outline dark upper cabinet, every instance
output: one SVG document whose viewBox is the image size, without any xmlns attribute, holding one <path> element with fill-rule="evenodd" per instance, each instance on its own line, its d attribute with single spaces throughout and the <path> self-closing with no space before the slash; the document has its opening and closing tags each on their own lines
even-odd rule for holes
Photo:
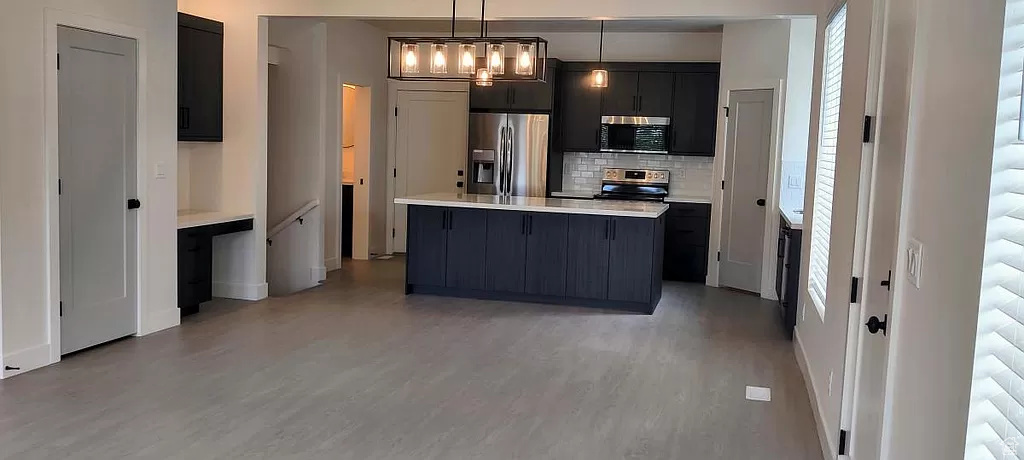
<svg viewBox="0 0 1024 460">
<path fill-rule="evenodd" d="M 714 156 L 717 130 L 719 82 L 719 72 L 704 72 L 702 73 L 679 73 L 675 75 L 675 84 L 673 100 L 670 153 L 697 156 Z"/>
<path fill-rule="evenodd" d="M 611 220 L 607 217 L 588 215 L 568 215 L 568 234 L 573 236 L 567 240 L 566 296 L 571 297 L 593 299 L 606 299 L 608 292 L 610 229 Z"/>
<path fill-rule="evenodd" d="M 608 86 L 605 90 L 602 108 L 602 115 L 611 116 L 632 116 L 665 117 L 672 116 L 672 95 L 673 75 L 667 72 L 610 71 Z"/>
<path fill-rule="evenodd" d="M 637 106 L 637 94 L 638 72 L 628 71 L 610 71 L 608 78 L 608 87 L 603 89 L 603 93 L 601 115 L 612 116 L 632 116 L 636 114 Z"/>
<path fill-rule="evenodd" d="M 590 71 L 568 71 L 563 74 L 560 107 L 562 151 L 597 152 L 599 147 L 602 90 L 591 86 Z"/>
<path fill-rule="evenodd" d="M 178 12 L 178 94 L 179 102 L 177 122 L 178 126 L 178 141 L 223 141 L 223 39 L 224 29 L 222 23 Z"/>
<path fill-rule="evenodd" d="M 447 234 L 445 287 L 472 290 L 480 290 L 485 289 L 485 275 L 487 235 L 487 211 L 480 209 L 458 208 L 447 208 Z"/>
<path fill-rule="evenodd" d="M 492 86 L 486 87 L 471 84 L 470 91 L 470 109 L 477 111 L 504 112 L 549 112 L 553 109 L 557 75 L 557 60 L 547 59 L 546 81 L 495 81 Z M 506 67 L 508 73 L 514 67 Z"/>
<path fill-rule="evenodd" d="M 552 213 L 528 213 L 526 226 L 527 234 L 525 291 L 530 294 L 554 296 L 564 296 L 566 291 L 567 248 L 568 230 L 568 215 Z"/>
<path fill-rule="evenodd" d="M 485 278 L 485 286 L 487 290 L 519 293 L 523 292 L 527 276 L 526 262 L 527 256 L 527 228 L 528 214 L 523 212 L 511 211 L 487 210 Z"/>
<path fill-rule="evenodd" d="M 617 301 L 650 302 L 652 271 L 655 265 L 655 249 L 652 243 L 655 239 L 655 229 L 656 219 L 615 217 L 610 219 L 611 226 L 608 259 L 608 299 Z"/>
<path fill-rule="evenodd" d="M 649 117 L 670 117 L 672 113 L 672 106 L 673 74 L 666 72 L 640 72 L 638 78 L 637 101 L 637 115 Z"/>
<path fill-rule="evenodd" d="M 509 108 L 511 101 L 510 83 L 506 81 L 496 81 L 490 86 L 479 86 L 475 84 L 470 84 L 470 106 L 471 110 L 489 111 L 505 111 Z"/>
<path fill-rule="evenodd" d="M 407 283 L 419 285 L 442 287 L 446 285 L 446 273 L 448 210 L 442 207 L 422 206 L 408 206 L 407 252 L 412 256 L 407 261 Z"/>
</svg>

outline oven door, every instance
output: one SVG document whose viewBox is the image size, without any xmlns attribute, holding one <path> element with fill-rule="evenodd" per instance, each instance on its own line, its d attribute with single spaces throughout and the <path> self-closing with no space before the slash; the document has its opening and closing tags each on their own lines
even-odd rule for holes
<svg viewBox="0 0 1024 460">
<path fill-rule="evenodd" d="M 633 117 L 602 117 L 600 151 L 605 152 L 667 154 L 669 120 L 665 118 Z"/>
</svg>

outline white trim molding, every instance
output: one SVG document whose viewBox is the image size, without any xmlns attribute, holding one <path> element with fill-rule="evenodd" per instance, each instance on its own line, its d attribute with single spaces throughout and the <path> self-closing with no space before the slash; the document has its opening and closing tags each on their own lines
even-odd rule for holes
<svg viewBox="0 0 1024 460">
<path fill-rule="evenodd" d="M 224 282 L 214 281 L 212 284 L 212 293 L 214 297 L 253 301 L 258 301 L 268 297 L 269 287 L 268 283 L 261 283 L 255 284 L 231 282 Z"/>
</svg>

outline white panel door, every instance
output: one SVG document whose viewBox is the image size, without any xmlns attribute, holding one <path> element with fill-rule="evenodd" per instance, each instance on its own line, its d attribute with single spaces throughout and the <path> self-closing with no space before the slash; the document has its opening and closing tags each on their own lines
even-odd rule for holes
<svg viewBox="0 0 1024 460">
<path fill-rule="evenodd" d="M 464 191 L 456 185 L 467 180 L 466 174 L 459 176 L 459 171 L 465 172 L 468 155 L 468 92 L 403 91 L 399 90 L 397 99 L 398 111 L 396 122 L 396 153 L 395 198 L 431 193 L 444 192 L 456 193 Z M 405 253 L 406 249 L 407 211 L 406 206 L 396 204 L 394 210 L 394 251 Z"/>
<path fill-rule="evenodd" d="M 725 177 L 720 272 L 720 285 L 760 294 L 767 192 L 772 120 L 773 90 L 741 90 L 730 92 Z"/>
<path fill-rule="evenodd" d="M 59 203 L 60 235 L 61 353 L 68 353 L 136 333 L 137 297 L 137 212 L 128 209 L 127 201 L 136 197 L 136 45 L 134 40 L 60 26 L 58 31 L 59 65 L 58 77 L 59 169 L 61 188 Z"/>
</svg>

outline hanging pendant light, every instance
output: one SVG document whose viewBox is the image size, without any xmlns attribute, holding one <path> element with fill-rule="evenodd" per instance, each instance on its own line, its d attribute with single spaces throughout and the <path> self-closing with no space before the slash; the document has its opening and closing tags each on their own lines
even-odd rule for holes
<svg viewBox="0 0 1024 460">
<path fill-rule="evenodd" d="M 591 86 L 597 88 L 606 88 L 608 85 L 608 71 L 602 68 L 601 64 L 603 60 L 603 47 L 604 25 L 604 20 L 602 20 L 600 33 L 599 54 L 598 69 L 593 70 L 591 77 L 592 77 Z"/>
<path fill-rule="evenodd" d="M 486 30 L 486 1 L 481 1 L 480 26 L 480 35 L 476 37 L 456 37 L 457 1 L 452 0 L 451 37 L 388 37 L 388 78 L 402 80 L 435 81 L 473 81 L 482 86 L 491 86 L 495 80 L 523 82 L 532 81 L 545 81 L 547 68 L 546 63 L 548 42 L 540 37 L 488 37 Z"/>
</svg>

